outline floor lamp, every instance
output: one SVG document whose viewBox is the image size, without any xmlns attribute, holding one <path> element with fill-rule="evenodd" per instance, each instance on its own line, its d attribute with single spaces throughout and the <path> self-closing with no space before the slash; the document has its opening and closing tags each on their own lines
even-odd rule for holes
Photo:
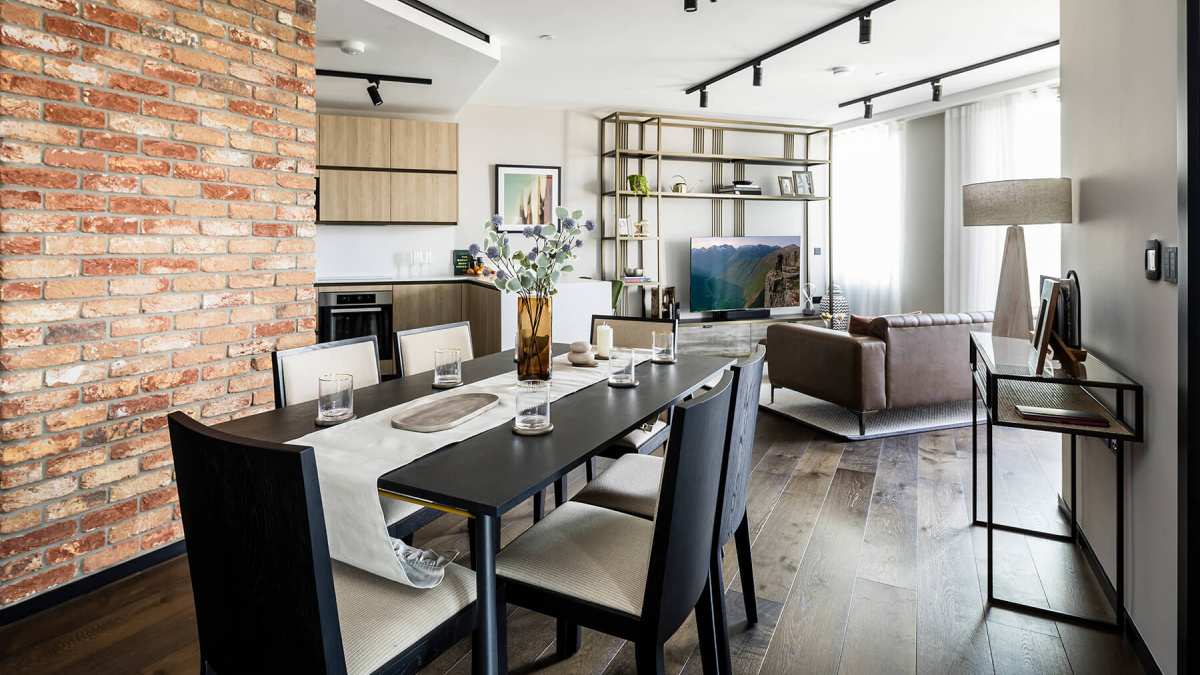
<svg viewBox="0 0 1200 675">
<path fill-rule="evenodd" d="M 1051 178 L 1001 181 L 963 185 L 963 226 L 1007 226 L 992 333 L 997 336 L 1029 339 L 1034 327 L 1031 311 L 1031 299 L 1026 251 L 1022 225 L 1064 223 L 1072 222 L 1071 180 L 1067 178 Z"/>
</svg>

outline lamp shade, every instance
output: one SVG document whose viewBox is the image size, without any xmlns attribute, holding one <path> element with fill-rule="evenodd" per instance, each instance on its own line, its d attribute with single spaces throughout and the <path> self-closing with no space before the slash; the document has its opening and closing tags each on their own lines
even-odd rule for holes
<svg viewBox="0 0 1200 675">
<path fill-rule="evenodd" d="M 964 226 L 1027 225 L 1072 222 L 1071 182 L 1069 178 L 1010 180 L 963 185 L 962 205 Z"/>
</svg>

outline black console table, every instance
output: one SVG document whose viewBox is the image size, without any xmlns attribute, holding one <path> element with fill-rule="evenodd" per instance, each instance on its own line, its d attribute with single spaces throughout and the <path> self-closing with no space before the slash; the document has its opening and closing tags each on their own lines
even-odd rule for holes
<svg viewBox="0 0 1200 675">
<path fill-rule="evenodd" d="M 1124 594 L 1125 539 L 1124 532 L 1124 443 L 1143 441 L 1143 387 L 1094 356 L 1081 363 L 1079 377 L 1072 377 L 1062 370 L 1048 367 L 1043 373 L 1034 375 L 1026 362 L 1032 345 L 1026 340 L 993 336 L 989 333 L 973 332 L 970 339 L 970 366 L 973 372 L 974 390 L 986 408 L 986 437 L 987 507 L 986 521 L 978 520 L 977 499 L 972 491 L 972 517 L 974 525 L 987 527 L 987 597 L 990 605 L 1059 620 L 1123 630 L 1125 621 Z M 994 529 L 1069 543 L 1078 543 L 1076 476 L 1076 452 L 1078 436 L 1106 439 L 1117 460 L 1116 485 L 1116 546 L 1117 550 L 1114 612 L 1115 622 L 1020 603 L 995 597 L 993 591 L 993 543 Z M 1071 534 L 1062 535 L 995 523 L 993 515 L 993 426 L 1013 427 L 1071 435 Z M 1015 411 L 1016 405 L 1084 411 L 1101 415 L 1110 423 L 1107 427 L 1025 420 Z M 977 419 L 972 417 L 972 482 L 977 485 L 978 458 Z M 1115 394 L 1115 410 L 1110 410 L 1093 392 L 1107 389 Z M 1126 419 L 1126 395 L 1133 398 L 1133 420 Z"/>
</svg>

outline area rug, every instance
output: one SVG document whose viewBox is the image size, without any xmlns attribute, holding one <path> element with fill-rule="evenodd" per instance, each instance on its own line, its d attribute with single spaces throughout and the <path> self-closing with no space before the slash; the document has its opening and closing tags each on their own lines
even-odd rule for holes
<svg viewBox="0 0 1200 675">
<path fill-rule="evenodd" d="M 866 434 L 860 434 L 857 415 L 840 406 L 787 389 L 776 389 L 774 403 L 771 402 L 769 384 L 764 383 L 760 397 L 760 407 L 815 429 L 846 440 L 862 440 L 966 426 L 971 424 L 971 401 L 967 401 L 880 411 L 868 416 L 866 420 Z M 986 419 L 986 413 L 981 404 L 977 411 L 977 418 L 982 424 Z"/>
</svg>

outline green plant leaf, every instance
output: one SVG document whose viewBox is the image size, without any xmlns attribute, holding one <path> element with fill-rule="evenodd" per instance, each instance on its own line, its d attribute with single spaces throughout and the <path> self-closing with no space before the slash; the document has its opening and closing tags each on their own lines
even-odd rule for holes
<svg viewBox="0 0 1200 675">
<path fill-rule="evenodd" d="M 567 273 L 575 271 L 572 265 L 564 265 L 561 269 L 562 272 Z"/>
<path fill-rule="evenodd" d="M 524 289 L 529 290 L 533 289 L 534 284 L 534 280 L 532 278 L 524 277 L 521 280 L 521 285 Z"/>
<path fill-rule="evenodd" d="M 544 225 L 540 231 L 540 235 L 545 238 L 549 238 L 558 232 L 554 225 Z"/>
<path fill-rule="evenodd" d="M 583 232 L 581 228 L 576 228 L 572 230 L 567 234 L 573 237 L 577 237 L 581 236 Z"/>
<path fill-rule="evenodd" d="M 561 206 L 557 206 L 555 210 L 556 217 L 560 219 L 567 218 L 570 214 L 569 210 L 565 207 Z"/>
<path fill-rule="evenodd" d="M 550 261 L 547 255 L 543 252 L 539 252 L 539 253 L 536 259 L 536 262 L 539 267 L 543 267 L 549 265 Z"/>
<path fill-rule="evenodd" d="M 504 244 L 501 248 L 501 256 L 507 258 L 511 257 L 511 252 L 509 244 Z"/>
<path fill-rule="evenodd" d="M 518 261 L 523 260 L 526 254 L 522 251 L 518 251 L 512 255 L 512 259 Z"/>
<path fill-rule="evenodd" d="M 556 284 L 560 278 L 560 274 L 557 270 L 549 274 L 549 279 L 552 284 Z"/>
<path fill-rule="evenodd" d="M 582 219 L 584 214 L 583 210 L 577 210 L 571 213 L 571 217 L 577 220 Z"/>
<path fill-rule="evenodd" d="M 557 289 L 553 289 L 547 294 L 552 296 L 557 294 L 558 292 L 558 290 Z"/>
</svg>

